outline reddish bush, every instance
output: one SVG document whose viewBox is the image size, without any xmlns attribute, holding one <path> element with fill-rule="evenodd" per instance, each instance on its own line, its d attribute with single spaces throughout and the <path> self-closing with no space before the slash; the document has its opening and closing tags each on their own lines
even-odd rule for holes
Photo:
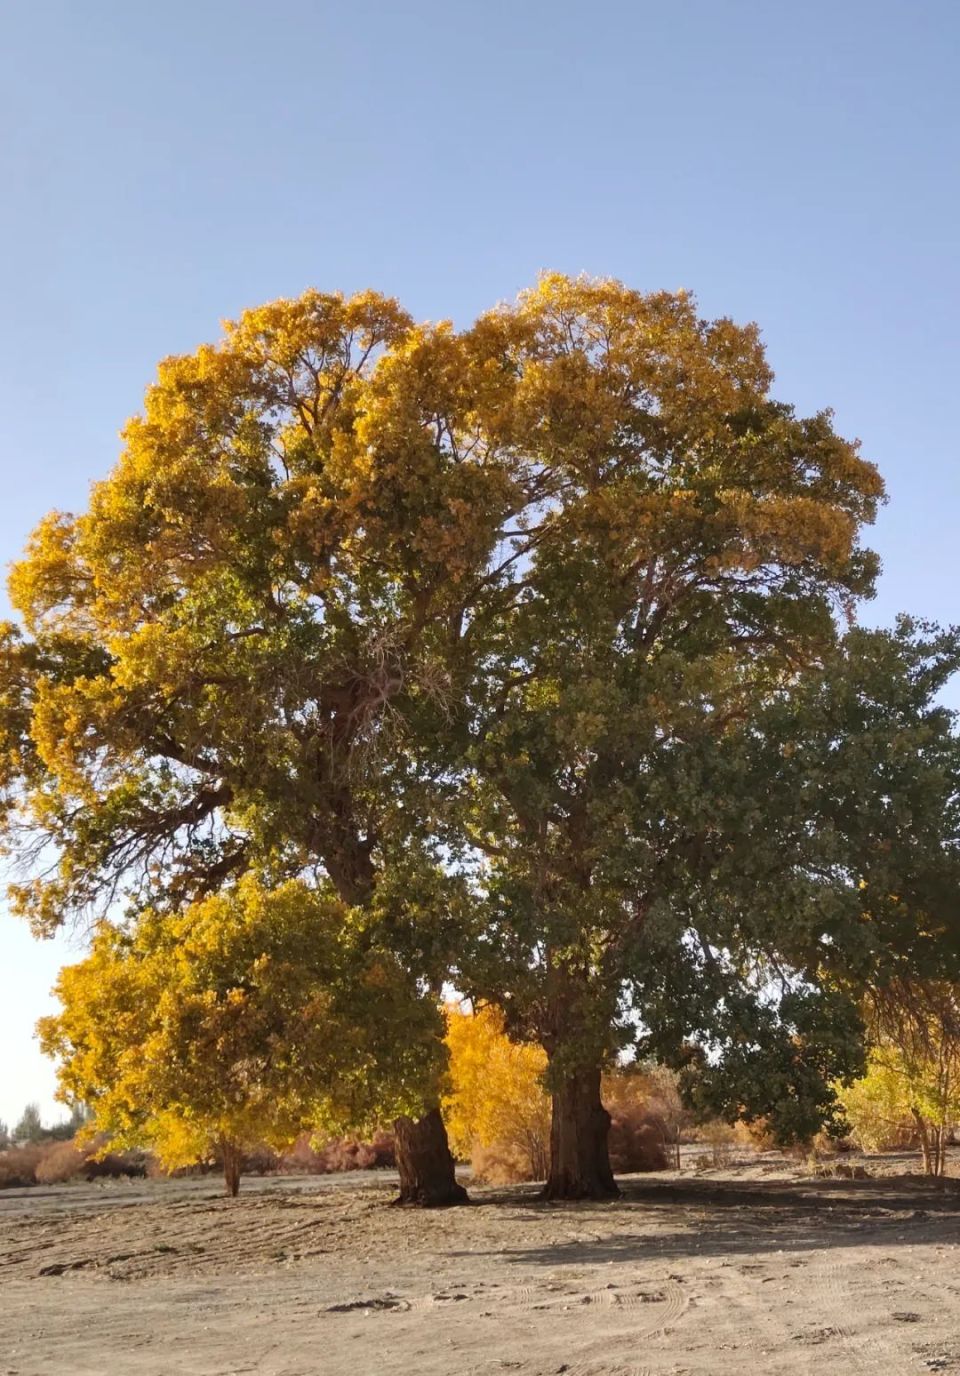
<svg viewBox="0 0 960 1376">
<path fill-rule="evenodd" d="M 666 1137 L 664 1123 L 655 1115 L 648 1113 L 641 1108 L 620 1106 L 611 1111 L 611 1125 L 609 1139 L 609 1148 L 611 1167 L 615 1173 L 660 1171 L 669 1168 L 665 1144 Z"/>
<path fill-rule="evenodd" d="M 395 1152 L 393 1135 L 385 1132 L 377 1132 L 369 1144 L 352 1139 L 337 1139 L 315 1147 L 309 1134 L 302 1135 L 290 1150 L 279 1159 L 279 1170 L 287 1172 L 310 1174 L 324 1174 L 344 1171 L 389 1168 L 395 1167 Z"/>
<path fill-rule="evenodd" d="M 33 1186 L 36 1182 L 36 1168 L 43 1155 L 43 1148 L 38 1144 L 29 1143 L 23 1146 L 12 1147 L 0 1154 L 0 1189 Z"/>
<path fill-rule="evenodd" d="M 668 1168 L 667 1145 L 671 1138 L 666 1121 L 658 1111 L 661 1101 L 651 1085 L 649 1076 L 626 1071 L 604 1077 L 603 1101 L 611 1116 L 609 1148 L 611 1166 L 615 1174 L 664 1170 Z"/>
<path fill-rule="evenodd" d="M 371 1169 L 392 1169 L 396 1167 L 395 1137 L 391 1132 L 379 1131 L 373 1137 L 369 1145 L 374 1149 L 375 1157 Z"/>
<path fill-rule="evenodd" d="M 319 1156 L 313 1146 L 310 1134 L 302 1134 L 287 1151 L 281 1154 L 279 1162 L 279 1170 L 285 1173 L 308 1174 L 315 1174 L 320 1173 Z"/>
<path fill-rule="evenodd" d="M 74 1178 L 83 1172 L 86 1162 L 86 1153 L 75 1146 L 72 1141 L 63 1141 L 43 1148 L 43 1153 L 35 1168 L 36 1183 L 43 1184 L 62 1183 Z"/>
<path fill-rule="evenodd" d="M 375 1153 L 371 1146 L 355 1140 L 341 1139 L 324 1144 L 319 1150 L 320 1170 L 325 1173 L 370 1169 L 375 1159 Z"/>
</svg>

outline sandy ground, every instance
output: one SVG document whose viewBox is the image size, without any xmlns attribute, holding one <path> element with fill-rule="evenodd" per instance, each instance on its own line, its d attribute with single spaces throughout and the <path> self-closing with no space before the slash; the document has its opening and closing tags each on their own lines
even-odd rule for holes
<svg viewBox="0 0 960 1376">
<path fill-rule="evenodd" d="M 483 1376 L 512 1371 L 524 1376 L 657 1376 L 661 1373 L 914 1373 L 960 1370 L 960 1180 L 938 1188 L 894 1171 L 914 1168 L 913 1161 L 873 1163 L 869 1180 L 818 1180 L 774 1157 L 717 1171 L 626 1178 L 621 1202 L 601 1205 L 540 1205 L 532 1188 L 474 1190 L 474 1207 L 441 1212 L 391 1210 L 389 1177 L 251 1181 L 237 1202 L 220 1198 L 214 1180 L 67 1186 L 0 1193 L 0 1376 L 230 1376 L 253 1372 L 266 1376 Z"/>
</svg>

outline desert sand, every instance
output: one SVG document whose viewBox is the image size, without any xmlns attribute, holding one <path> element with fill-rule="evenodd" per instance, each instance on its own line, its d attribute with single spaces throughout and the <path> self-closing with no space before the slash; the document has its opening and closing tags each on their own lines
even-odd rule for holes
<svg viewBox="0 0 960 1376">
<path fill-rule="evenodd" d="M 238 1201 L 220 1197 L 215 1179 L 73 1185 L 0 1193 L 0 1375 L 5 1376 L 240 1376 L 449 1376 L 516 1372 L 525 1376 L 644 1376 L 665 1373 L 915 1373 L 960 1370 L 960 1181 L 937 1186 L 902 1172 L 916 1168 L 912 1158 L 870 1164 L 870 1180 L 821 1179 L 776 1157 L 717 1170 L 625 1178 L 623 1200 L 611 1204 L 541 1205 L 534 1187 L 474 1188 L 474 1206 L 437 1213 L 391 1209 L 389 1176 L 247 1181 Z"/>
</svg>

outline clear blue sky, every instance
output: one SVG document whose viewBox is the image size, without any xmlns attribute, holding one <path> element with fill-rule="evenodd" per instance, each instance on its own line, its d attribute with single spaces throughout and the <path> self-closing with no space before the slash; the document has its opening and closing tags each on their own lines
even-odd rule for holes
<svg viewBox="0 0 960 1376">
<path fill-rule="evenodd" d="M 136 408 L 158 358 L 215 336 L 220 318 L 304 287 L 389 290 L 421 317 L 467 319 L 550 269 L 616 275 L 641 288 L 692 288 L 705 312 L 761 322 L 782 396 L 809 410 L 828 404 L 886 475 L 892 499 L 873 535 L 886 569 L 870 620 L 889 619 L 900 607 L 952 620 L 960 493 L 956 432 L 960 179 L 960 8 L 948 0 L 595 0 L 485 0 L 355 0 L 351 3 L 178 0 L 155 6 L 110 0 L 6 5 L 0 29 L 0 302 L 0 558 L 14 558 L 34 522 L 50 507 L 75 508 L 116 457 L 118 426 Z M 49 1105 L 52 1078 L 30 1037 L 64 947 L 38 944 L 0 911 L 0 1117 L 13 1118 L 29 1097 Z"/>
</svg>

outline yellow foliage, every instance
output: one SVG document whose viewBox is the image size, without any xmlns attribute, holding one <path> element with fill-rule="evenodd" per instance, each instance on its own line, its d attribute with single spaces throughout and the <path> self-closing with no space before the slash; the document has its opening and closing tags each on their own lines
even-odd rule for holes
<svg viewBox="0 0 960 1376">
<path fill-rule="evenodd" d="M 475 1012 L 463 1012 L 454 1007 L 448 1008 L 446 1041 L 450 1052 L 449 1076 L 451 1089 L 444 1103 L 444 1114 L 452 1149 L 461 1158 L 469 1157 L 476 1147 L 500 1149 L 520 1157 L 533 1179 L 544 1176 L 550 1135 L 550 1102 L 542 1083 L 547 1059 L 541 1047 L 512 1042 L 505 1034 L 503 1015 L 497 1008 L 487 1006 Z"/>
<path fill-rule="evenodd" d="M 95 1114 L 88 1133 L 104 1132 L 120 1146 L 152 1145 L 168 1168 L 206 1158 L 219 1142 L 242 1148 L 264 1141 L 277 1149 L 287 1148 L 302 1131 L 323 1127 L 331 1132 L 373 1127 L 379 1119 L 420 1110 L 424 1094 L 433 1092 L 435 1070 L 423 1045 L 436 1044 L 437 1009 L 420 995 L 397 959 L 349 948 L 350 914 L 337 898 L 294 880 L 270 889 L 250 874 L 233 888 L 191 905 L 180 914 L 143 913 L 129 932 L 103 923 L 85 960 L 62 970 L 56 988 L 63 1010 L 38 1024 L 42 1049 L 57 1059 L 62 1097 L 89 1104 Z"/>
<path fill-rule="evenodd" d="M 837 1092 L 858 1142 L 869 1151 L 903 1145 L 910 1137 L 919 1137 L 927 1173 L 942 1174 L 945 1164 L 945 1145 L 950 1130 L 960 1117 L 960 1006 L 955 985 L 934 981 L 895 983 L 867 1003 L 875 1039 L 869 1054 L 866 1076 Z"/>
</svg>

